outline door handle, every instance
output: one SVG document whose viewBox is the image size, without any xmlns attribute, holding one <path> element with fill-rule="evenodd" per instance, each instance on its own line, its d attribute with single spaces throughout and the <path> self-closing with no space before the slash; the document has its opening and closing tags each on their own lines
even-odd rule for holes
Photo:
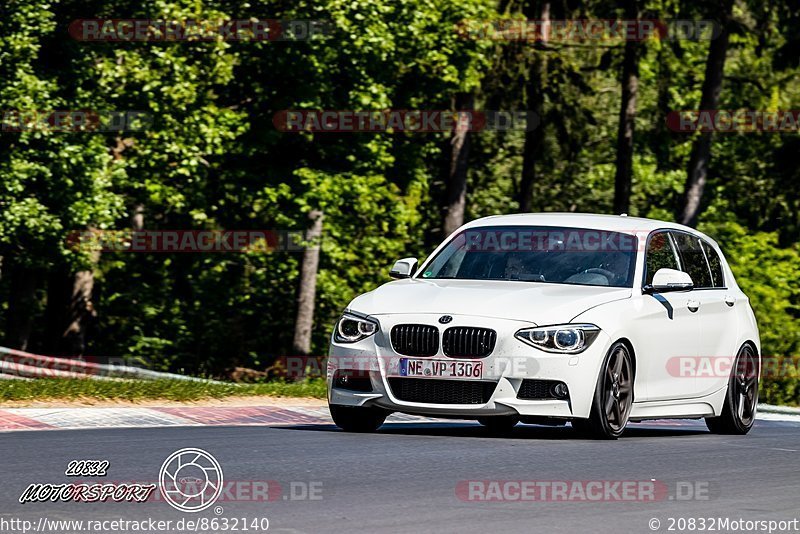
<svg viewBox="0 0 800 534">
<path fill-rule="evenodd" d="M 733 296 L 727 295 L 726 295 L 724 300 L 727 306 L 732 307 L 736 304 L 736 300 Z"/>
<path fill-rule="evenodd" d="M 699 310 L 700 305 L 699 301 L 695 300 L 689 300 L 687 303 L 687 308 L 693 313 Z"/>
</svg>

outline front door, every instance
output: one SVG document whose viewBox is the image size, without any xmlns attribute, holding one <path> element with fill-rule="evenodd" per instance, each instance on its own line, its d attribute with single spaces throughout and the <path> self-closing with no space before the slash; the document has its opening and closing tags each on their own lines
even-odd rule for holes
<svg viewBox="0 0 800 534">
<path fill-rule="evenodd" d="M 642 294 L 636 331 L 639 332 L 637 346 L 637 374 L 647 380 L 643 395 L 636 401 L 658 401 L 687 398 L 696 395 L 697 384 L 695 374 L 684 372 L 686 359 L 694 359 L 698 355 L 701 324 L 696 305 L 694 291 Z M 658 231 L 649 237 L 645 253 L 645 285 L 650 284 L 656 271 L 661 268 L 680 269 L 680 260 L 672 237 L 665 231 Z"/>
</svg>

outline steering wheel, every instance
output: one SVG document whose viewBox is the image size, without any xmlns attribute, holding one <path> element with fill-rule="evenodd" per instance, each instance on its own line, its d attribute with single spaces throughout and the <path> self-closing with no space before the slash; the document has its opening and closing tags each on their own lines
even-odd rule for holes
<svg viewBox="0 0 800 534">
<path fill-rule="evenodd" d="M 609 283 L 613 283 L 618 276 L 614 273 L 605 269 L 599 268 L 591 268 L 584 271 L 585 273 L 598 274 L 605 276 L 608 279 Z"/>
</svg>

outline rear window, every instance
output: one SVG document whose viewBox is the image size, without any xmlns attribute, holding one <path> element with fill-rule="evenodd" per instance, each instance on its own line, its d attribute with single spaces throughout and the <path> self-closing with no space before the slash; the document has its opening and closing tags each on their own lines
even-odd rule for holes
<svg viewBox="0 0 800 534">
<path fill-rule="evenodd" d="M 706 255 L 711 272 L 713 287 L 725 287 L 721 261 L 718 254 L 712 246 L 705 241 L 701 240 L 701 245 Z"/>
</svg>

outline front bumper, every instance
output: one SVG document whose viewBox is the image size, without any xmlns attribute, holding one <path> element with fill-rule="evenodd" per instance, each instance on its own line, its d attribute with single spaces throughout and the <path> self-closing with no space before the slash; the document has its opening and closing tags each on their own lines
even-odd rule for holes
<svg viewBox="0 0 800 534">
<path fill-rule="evenodd" d="M 520 329 L 538 325 L 527 322 L 463 315 L 453 315 L 453 321 L 445 327 L 467 326 L 489 328 L 497 331 L 497 342 L 490 356 L 478 359 L 453 358 L 443 355 L 441 345 L 438 354 L 425 358 L 448 361 L 484 361 L 483 380 L 495 385 L 487 402 L 464 404 L 425 402 L 411 402 L 398 398 L 398 393 L 392 387 L 388 378 L 396 376 L 400 359 L 409 357 L 396 353 L 392 346 L 389 333 L 396 324 L 421 324 L 438 326 L 440 333 L 445 329 L 437 323 L 439 315 L 419 314 L 370 316 L 381 324 L 378 332 L 365 340 L 350 344 L 342 344 L 331 340 L 327 372 L 328 400 L 331 404 L 351 406 L 376 407 L 403 413 L 468 419 L 496 415 L 513 415 L 522 417 L 585 418 L 589 416 L 600 367 L 612 341 L 603 331 L 584 352 L 574 355 L 544 352 L 520 341 L 513 336 Z M 569 395 L 565 400 L 549 399 L 527 400 L 518 397 L 522 383 L 527 379 L 559 381 L 567 385 Z M 359 391 L 333 386 L 333 376 L 336 371 L 356 370 L 369 375 L 371 391 Z M 429 378 L 407 378 L 404 380 L 433 380 Z"/>
</svg>

